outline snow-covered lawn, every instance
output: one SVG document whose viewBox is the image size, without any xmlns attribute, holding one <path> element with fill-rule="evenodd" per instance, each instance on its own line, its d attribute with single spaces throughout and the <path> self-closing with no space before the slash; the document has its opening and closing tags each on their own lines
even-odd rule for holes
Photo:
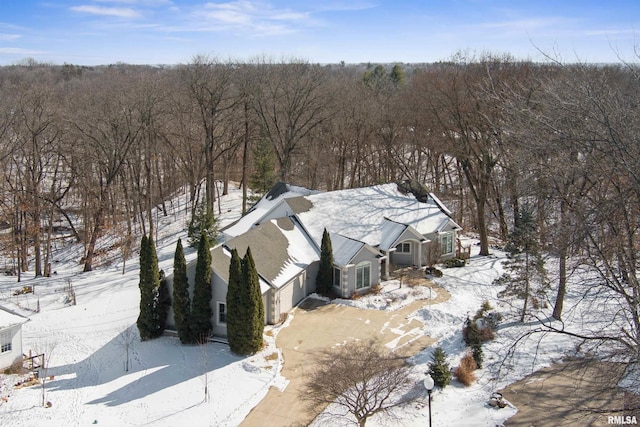
<svg viewBox="0 0 640 427">
<path fill-rule="evenodd" d="M 271 385 L 282 387 L 287 383 L 280 375 L 282 358 L 275 344 L 275 336 L 282 327 L 268 328 L 265 335 L 268 345 L 261 353 L 247 358 L 233 355 L 225 344 L 213 343 L 202 346 L 182 346 L 176 337 L 164 337 L 144 343 L 137 339 L 136 321 L 139 301 L 137 258 L 128 260 L 124 274 L 121 260 L 115 258 L 110 265 L 89 273 L 81 273 L 77 262 L 81 249 L 71 246 L 56 254 L 53 278 L 24 278 L 19 285 L 14 277 L 0 276 L 0 303 L 31 318 L 23 327 L 23 347 L 25 351 L 44 352 L 48 360 L 46 401 L 51 402 L 51 408 L 42 407 L 40 387 L 13 388 L 20 378 L 14 375 L 2 375 L 0 394 L 0 424 L 15 426 L 77 426 L 91 424 L 121 426 L 153 425 L 236 426 L 264 396 Z M 563 336 L 547 336 L 544 340 L 528 339 L 507 358 L 513 339 L 537 324 L 519 324 L 508 316 L 499 328 L 496 339 L 484 345 L 485 367 L 477 372 L 478 382 L 466 388 L 455 381 L 443 391 L 435 391 L 432 405 L 434 426 L 496 426 L 515 413 L 516 408 L 494 409 L 486 404 L 491 393 L 562 357 L 575 343 Z M 411 315 L 424 322 L 424 333 L 436 338 L 449 356 L 450 366 L 455 367 L 465 350 L 461 335 L 464 320 L 475 313 L 483 301 L 488 301 L 497 309 L 508 313 L 509 307 L 500 304 L 492 281 L 501 273 L 502 254 L 497 249 L 491 257 L 480 257 L 474 254 L 466 267 L 443 270 L 443 277 L 433 280 L 452 295 L 446 302 L 425 306 Z M 386 284 L 381 294 L 364 297 L 356 301 L 339 301 L 367 309 L 392 310 L 416 300 L 435 298 L 435 292 L 426 287 L 400 287 L 398 281 Z M 160 266 L 167 274 L 171 272 L 175 245 L 178 237 L 185 239 L 186 217 L 182 207 L 160 221 L 157 243 Z M 427 421 L 427 402 L 426 397 L 399 413 L 394 423 L 401 426 L 425 425 Z M 220 202 L 225 224 L 238 218 L 241 193 L 236 190 Z M 430 358 L 431 349 L 412 357 L 416 383 L 421 383 Z M 16 297 L 11 292 L 22 285 L 35 286 L 35 294 Z M 129 371 L 125 372 L 126 342 L 131 342 Z M 69 304 L 69 283 L 75 292 L 77 305 Z M 375 419 L 369 425 L 389 425 L 389 420 Z M 187 260 L 195 259 L 195 250 L 188 249 Z M 40 312 L 33 312 L 39 304 Z"/>
</svg>

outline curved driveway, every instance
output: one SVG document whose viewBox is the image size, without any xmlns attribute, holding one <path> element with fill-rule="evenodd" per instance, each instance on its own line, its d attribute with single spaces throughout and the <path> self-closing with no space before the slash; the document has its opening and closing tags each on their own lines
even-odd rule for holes
<svg viewBox="0 0 640 427">
<path fill-rule="evenodd" d="M 284 365 L 281 373 L 289 382 L 283 392 L 272 386 L 264 399 L 250 412 L 241 425 L 247 427 L 262 427 L 307 426 L 324 408 L 319 407 L 310 412 L 298 394 L 305 380 L 305 372 L 311 369 L 313 355 L 319 351 L 333 347 L 337 344 L 356 339 L 365 340 L 375 338 L 382 344 L 407 356 L 413 355 L 432 344 L 435 340 L 423 334 L 424 323 L 410 316 L 422 307 L 445 301 L 450 297 L 449 293 L 436 285 L 432 285 L 437 291 L 437 299 L 418 301 L 396 311 L 382 310 L 366 310 L 343 305 L 325 304 L 318 300 L 308 299 L 295 309 L 290 325 L 279 332 L 276 339 L 276 345 L 283 351 Z"/>
</svg>

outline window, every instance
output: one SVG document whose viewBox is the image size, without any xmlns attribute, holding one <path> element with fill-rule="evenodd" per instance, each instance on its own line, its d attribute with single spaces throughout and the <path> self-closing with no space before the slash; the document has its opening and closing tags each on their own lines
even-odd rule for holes
<svg viewBox="0 0 640 427">
<path fill-rule="evenodd" d="M 370 286 L 370 278 L 371 262 L 365 261 L 356 265 L 356 289 L 362 289 Z"/>
<path fill-rule="evenodd" d="M 452 233 L 443 233 L 440 238 L 441 240 L 441 253 L 444 255 L 453 253 L 453 237 Z"/>
<path fill-rule="evenodd" d="M 7 331 L 0 332 L 0 353 L 10 352 L 12 349 L 12 335 L 10 330 L 5 330 Z"/>
<path fill-rule="evenodd" d="M 399 253 L 410 253 L 411 251 L 411 247 L 410 243 L 406 242 L 405 243 L 401 243 L 396 246 L 396 252 Z"/>
<path fill-rule="evenodd" d="M 342 272 L 340 269 L 336 268 L 334 268 L 333 273 L 334 271 L 333 280 L 333 286 L 339 288 L 340 288 L 341 284 L 341 278 Z"/>
<path fill-rule="evenodd" d="M 221 324 L 226 323 L 226 304 L 221 302 L 218 302 L 218 323 Z"/>
</svg>

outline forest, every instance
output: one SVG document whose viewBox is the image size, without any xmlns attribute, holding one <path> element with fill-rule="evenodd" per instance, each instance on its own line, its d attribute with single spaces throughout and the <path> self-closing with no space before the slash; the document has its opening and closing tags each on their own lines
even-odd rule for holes
<svg viewBox="0 0 640 427">
<path fill-rule="evenodd" d="M 136 232 L 153 234 L 152 207 L 168 213 L 167 199 L 178 190 L 187 190 L 193 213 L 203 206 L 216 213 L 215 182 L 241 182 L 246 195 L 243 210 L 250 209 L 250 194 L 263 194 L 277 181 L 323 190 L 343 189 L 409 179 L 423 183 L 451 207 L 456 221 L 480 240 L 480 255 L 489 255 L 492 245 L 502 245 L 524 217 L 533 220 L 536 241 L 546 254 L 557 259 L 553 294 L 547 296 L 555 319 L 562 319 L 568 274 L 584 268 L 597 278 L 592 291 L 616 302 L 618 309 L 605 313 L 612 328 L 577 338 L 600 343 L 631 360 L 640 360 L 640 285 L 638 275 L 640 224 L 640 75 L 636 65 L 623 62 L 609 65 L 522 62 L 507 56 L 470 57 L 460 54 L 450 61 L 431 64 L 314 64 L 298 59 L 276 61 L 264 58 L 241 62 L 196 55 L 190 63 L 172 66 L 141 66 L 122 64 L 94 67 L 42 64 L 29 59 L 15 65 L 0 67 L 0 158 L 3 164 L 0 206 L 0 246 L 7 275 L 34 271 L 36 276 L 50 276 L 53 241 L 61 230 L 85 246 L 78 268 L 90 272 L 99 262 L 97 241 L 108 233 L 116 234 L 123 259 L 134 254 Z"/>
</svg>

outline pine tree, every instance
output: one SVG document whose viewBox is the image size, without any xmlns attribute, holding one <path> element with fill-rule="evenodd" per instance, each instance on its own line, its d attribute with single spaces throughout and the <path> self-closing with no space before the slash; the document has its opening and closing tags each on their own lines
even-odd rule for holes
<svg viewBox="0 0 640 427">
<path fill-rule="evenodd" d="M 241 285 L 246 289 L 247 303 L 247 318 L 245 323 L 247 326 L 247 334 L 248 340 L 244 354 L 252 354 L 262 349 L 263 343 L 264 319 L 264 309 L 257 270 L 249 246 L 242 263 L 242 281 Z"/>
<path fill-rule="evenodd" d="M 237 354 L 242 354 L 242 337 L 243 319 L 247 316 L 243 316 L 243 312 L 246 308 L 241 299 L 241 292 L 242 262 L 236 249 L 232 249 L 229 271 L 228 285 L 226 299 L 226 311 L 227 337 L 231 351 Z"/>
<path fill-rule="evenodd" d="M 402 68 L 399 64 L 395 64 L 397 65 L 394 65 L 389 76 L 392 82 L 396 85 L 400 85 L 404 83 L 405 81 L 405 77 L 404 72 Z"/>
<path fill-rule="evenodd" d="M 548 286 L 544 265 L 536 231 L 536 221 L 530 211 L 523 210 L 510 235 L 509 240 L 505 248 L 507 252 L 507 259 L 504 263 L 505 273 L 495 281 L 496 284 L 505 285 L 505 289 L 499 293 L 498 297 L 514 297 L 523 300 L 523 306 L 520 315 L 520 321 L 523 322 L 529 309 L 530 299 L 535 298 L 534 302 L 544 299 Z"/>
<path fill-rule="evenodd" d="M 185 257 L 180 238 L 177 243 L 174 259 L 173 301 L 174 319 L 178 335 L 182 343 L 187 344 L 196 341 L 191 337 L 190 330 L 191 304 L 187 274 L 187 269 Z"/>
<path fill-rule="evenodd" d="M 159 275 L 157 267 L 157 258 L 155 264 L 155 271 L 153 259 L 155 252 L 152 239 L 143 234 L 140 247 L 140 280 L 139 284 L 140 294 L 140 312 L 137 321 L 137 326 L 142 340 L 147 340 L 156 337 L 158 334 L 159 325 L 156 307 L 157 303 L 157 294 L 159 282 Z"/>
<path fill-rule="evenodd" d="M 256 146 L 253 151 L 254 165 L 254 171 L 249 180 L 249 187 L 256 193 L 260 195 L 266 194 L 276 182 L 275 163 L 275 158 L 272 145 L 266 137 L 262 137 L 257 142 Z"/>
<path fill-rule="evenodd" d="M 432 363 L 430 364 L 428 373 L 432 378 L 434 382 L 434 385 L 441 388 L 445 388 L 449 384 L 451 380 L 451 375 L 450 368 L 446 360 L 446 354 L 441 347 L 437 347 L 434 351 L 432 358 Z"/>
<path fill-rule="evenodd" d="M 189 243 L 191 247 L 198 247 L 202 234 L 206 234 L 210 242 L 215 242 L 217 238 L 218 228 L 218 224 L 211 207 L 206 206 L 206 203 L 199 203 L 193 214 L 188 229 Z"/>
<path fill-rule="evenodd" d="M 333 256 L 331 238 L 325 227 L 323 234 L 321 245 L 321 250 L 319 268 L 316 279 L 316 291 L 323 294 L 327 294 L 331 292 L 333 287 L 333 265 L 334 261 Z"/>
<path fill-rule="evenodd" d="M 200 342 L 210 336 L 212 329 L 211 324 L 212 310 L 210 304 L 212 298 L 211 281 L 211 256 L 208 237 L 206 233 L 202 233 L 198 247 L 194 289 L 192 305 L 191 320 L 191 336 L 195 338 L 196 342 Z"/>
</svg>

